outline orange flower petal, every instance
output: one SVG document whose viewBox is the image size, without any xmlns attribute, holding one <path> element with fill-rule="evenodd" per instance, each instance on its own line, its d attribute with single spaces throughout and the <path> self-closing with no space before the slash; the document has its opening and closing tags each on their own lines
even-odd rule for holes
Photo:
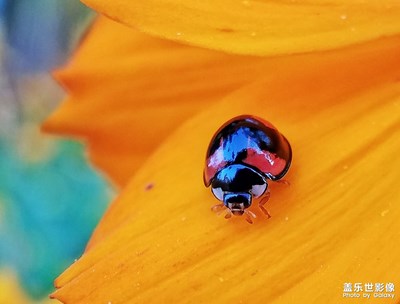
<svg viewBox="0 0 400 304">
<path fill-rule="evenodd" d="M 153 0 L 143 1 L 117 0 L 112 1 L 102 0 L 81 0 L 86 4 L 98 11 L 110 17 L 154 35 L 213 49 L 244 54 L 267 55 L 286 54 L 331 49 L 399 33 L 400 29 L 400 4 L 398 0 L 384 1 L 344 1 L 340 0 L 326 1 L 262 1 L 248 0 L 232 1 L 224 0 L 202 1 L 188 0 L 183 2 L 178 0 L 158 1 Z"/>
<path fill-rule="evenodd" d="M 307 99 L 309 91 L 322 90 L 319 83 L 330 79 L 333 85 L 338 86 L 334 90 L 340 92 L 359 89 L 364 86 L 369 86 L 377 82 L 383 82 L 391 77 L 391 73 L 386 73 L 387 69 L 392 69 L 393 61 L 397 60 L 398 45 L 400 45 L 400 39 L 395 37 L 362 45 L 356 48 L 351 48 L 344 50 L 306 55 L 269 59 L 259 62 L 268 71 L 275 71 L 264 79 L 267 84 L 260 100 L 266 102 L 275 100 L 275 94 L 283 94 L 287 91 L 295 90 L 300 97 L 305 96 L 300 102 L 304 102 L 303 107 L 311 107 L 313 101 Z M 126 204 L 118 199 L 111 207 L 97 228 L 90 241 L 88 249 L 113 230 L 119 223 L 123 222 L 136 206 L 136 204 Z M 288 102 L 299 102 L 297 97 L 292 100 L 288 98 L 278 102 L 283 97 L 278 97 L 277 102 L 285 105 L 279 115 L 283 117 L 291 113 L 288 109 Z M 331 96 L 330 88 L 322 92 Z M 245 94 L 242 98 L 243 102 L 247 102 L 248 98 Z M 336 71 L 337 67 L 342 67 L 341 74 Z M 330 101 L 335 104 L 336 100 L 332 95 Z M 119 109 L 114 109 L 113 115 L 117 115 Z M 118 133 L 119 129 L 115 128 L 113 133 Z M 126 129 L 133 128 L 127 124 Z M 229 115 L 225 115 L 226 119 L 230 119 Z M 310 82 L 310 77 L 316 77 Z M 258 105 L 260 109 L 266 106 Z M 110 158 L 114 153 L 110 151 Z M 259 113 L 258 108 L 254 113 Z M 320 71 L 317 75 L 315 71 Z M 293 79 L 291 75 L 296 75 Z M 308 81 L 303 81 L 304 77 Z M 114 162 L 118 162 L 117 157 Z M 269 105 L 266 110 L 270 109 Z"/>
<path fill-rule="evenodd" d="M 56 76 L 69 92 L 69 97 L 44 124 L 43 129 L 50 132 L 80 136 L 88 141 L 92 161 L 108 173 L 118 184 L 123 185 L 153 149 L 160 144 L 171 131 L 194 113 L 203 109 L 237 87 L 246 83 L 263 73 L 268 66 L 261 62 L 261 58 L 241 56 L 230 56 L 222 53 L 184 46 L 176 43 L 152 38 L 105 18 L 100 18 L 94 25 L 71 62 L 63 69 L 57 72 Z"/>
<path fill-rule="evenodd" d="M 114 223 L 114 229 L 103 230 L 102 238 L 57 280 L 58 289 L 53 296 L 67 303 L 180 303 L 189 301 L 223 303 L 291 302 L 294 298 L 306 302 L 322 300 L 329 303 L 341 302 L 343 283 L 349 281 L 391 281 L 398 287 L 400 266 L 398 259 L 400 248 L 392 246 L 398 239 L 400 209 L 398 181 L 400 123 L 400 37 L 380 41 L 349 52 L 339 67 L 334 59 L 304 71 L 293 69 L 292 73 L 246 87 L 190 119 L 170 136 L 137 172 L 105 218 Z M 255 208 L 258 218 L 254 225 L 249 225 L 241 217 L 227 221 L 212 214 L 208 209 L 216 201 L 202 183 L 202 172 L 206 147 L 215 129 L 228 118 L 245 112 L 254 113 L 269 120 L 280 129 L 291 142 L 294 153 L 293 165 L 288 176 L 292 186 L 271 185 L 272 196 L 268 206 L 273 218 L 267 221 Z M 150 190 L 145 186 L 149 183 L 154 185 Z"/>
</svg>

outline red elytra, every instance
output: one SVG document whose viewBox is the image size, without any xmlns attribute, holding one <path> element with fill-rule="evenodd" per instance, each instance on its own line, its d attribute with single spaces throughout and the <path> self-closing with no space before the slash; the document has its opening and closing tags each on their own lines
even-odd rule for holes
<svg viewBox="0 0 400 304">
<path fill-rule="evenodd" d="M 241 115 L 230 120 L 220 127 L 213 137 L 207 150 L 206 161 L 203 177 L 206 186 L 212 186 L 212 191 L 217 198 L 224 202 L 224 206 L 230 209 L 233 214 L 242 215 L 246 208 L 250 206 L 252 197 L 258 197 L 266 191 L 268 185 L 267 180 L 277 181 L 283 177 L 289 169 L 292 158 L 291 146 L 285 137 L 269 122 L 257 117 L 249 115 Z"/>
</svg>

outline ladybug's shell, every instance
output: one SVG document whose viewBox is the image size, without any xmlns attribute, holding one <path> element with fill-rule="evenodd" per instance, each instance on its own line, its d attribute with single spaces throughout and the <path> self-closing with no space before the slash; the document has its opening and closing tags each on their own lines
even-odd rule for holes
<svg viewBox="0 0 400 304">
<path fill-rule="evenodd" d="M 270 123 L 262 119 L 248 115 L 243 115 L 232 119 L 224 124 L 216 133 L 212 139 L 209 146 L 206 157 L 206 164 L 204 172 L 204 183 L 208 187 L 217 173 L 224 168 L 232 164 L 244 164 L 254 169 L 266 178 L 273 180 L 279 180 L 285 175 L 291 163 L 292 153 L 290 145 L 285 137 Z"/>
</svg>

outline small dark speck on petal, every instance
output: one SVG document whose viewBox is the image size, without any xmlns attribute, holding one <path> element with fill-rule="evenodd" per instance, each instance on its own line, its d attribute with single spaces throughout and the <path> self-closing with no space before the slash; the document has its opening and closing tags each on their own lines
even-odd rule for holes
<svg viewBox="0 0 400 304">
<path fill-rule="evenodd" d="M 224 33 L 232 33 L 236 31 L 230 28 L 220 28 L 218 29 L 217 30 Z"/>
<path fill-rule="evenodd" d="M 250 276 L 255 276 L 258 272 L 258 270 L 256 270 L 250 274 L 252 275 Z"/>
<path fill-rule="evenodd" d="M 145 187 L 145 191 L 149 191 L 154 187 L 154 183 L 148 183 Z"/>
</svg>

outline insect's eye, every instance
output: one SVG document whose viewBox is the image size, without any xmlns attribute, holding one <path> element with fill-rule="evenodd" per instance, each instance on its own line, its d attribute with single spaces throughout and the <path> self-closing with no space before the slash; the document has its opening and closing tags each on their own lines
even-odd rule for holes
<svg viewBox="0 0 400 304">
<path fill-rule="evenodd" d="M 258 197 L 262 195 L 265 192 L 267 184 L 265 183 L 261 185 L 253 185 L 251 191 L 251 192 L 254 197 Z"/>
<path fill-rule="evenodd" d="M 224 194 L 221 188 L 220 187 L 218 188 L 212 188 L 212 192 L 217 199 L 221 201 L 223 201 L 223 196 Z"/>
</svg>

